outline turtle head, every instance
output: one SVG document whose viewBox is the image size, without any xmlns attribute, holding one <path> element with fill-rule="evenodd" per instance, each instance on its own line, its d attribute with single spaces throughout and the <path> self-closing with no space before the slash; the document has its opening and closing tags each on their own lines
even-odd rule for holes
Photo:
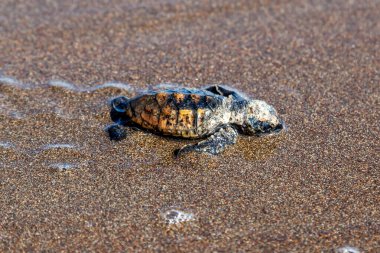
<svg viewBox="0 0 380 253">
<path fill-rule="evenodd" d="M 247 103 L 246 109 L 246 113 L 243 120 L 242 129 L 243 133 L 249 135 L 255 135 L 259 136 L 267 134 L 276 133 L 280 131 L 285 128 L 284 122 L 281 120 L 276 111 L 272 106 L 263 101 L 259 100 L 252 100 Z"/>
<path fill-rule="evenodd" d="M 110 104 L 111 106 L 111 110 L 110 115 L 112 120 L 117 123 L 120 124 L 124 124 L 127 120 L 127 115 L 126 113 L 130 105 L 129 106 L 128 98 L 123 96 L 119 96 L 121 97 L 117 97 L 111 100 Z"/>
</svg>

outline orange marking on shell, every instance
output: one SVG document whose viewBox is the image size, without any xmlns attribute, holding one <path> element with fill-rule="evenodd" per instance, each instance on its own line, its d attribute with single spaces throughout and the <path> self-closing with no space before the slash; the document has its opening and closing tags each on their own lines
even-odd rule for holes
<svg viewBox="0 0 380 253">
<path fill-rule="evenodd" d="M 150 113 L 148 113 L 144 111 L 141 115 L 141 118 L 152 127 L 154 127 L 158 125 L 158 116 L 156 115 L 154 115 Z"/>
<path fill-rule="evenodd" d="M 173 109 L 170 105 L 166 105 L 163 109 L 162 107 L 162 114 L 165 115 L 171 115 L 173 110 Z"/>
<path fill-rule="evenodd" d="M 149 122 L 150 118 L 151 115 L 149 114 L 145 111 L 144 110 L 141 114 L 141 117 L 144 121 Z"/>
<path fill-rule="evenodd" d="M 185 138 L 192 138 L 197 137 L 197 134 L 192 130 L 184 130 L 186 131 L 182 131 L 181 136 Z"/>
<path fill-rule="evenodd" d="M 132 109 L 131 110 L 130 106 L 126 112 L 126 115 L 130 118 L 134 117 L 133 116 Z"/>
<path fill-rule="evenodd" d="M 157 108 L 156 104 L 149 104 L 145 106 L 145 111 L 150 112 L 152 112 Z"/>
<path fill-rule="evenodd" d="M 172 133 L 173 136 L 182 136 L 182 131 L 179 131 L 177 127 L 176 129 L 173 130 Z"/>
<path fill-rule="evenodd" d="M 201 98 L 201 96 L 197 94 L 192 94 L 190 95 L 192 100 L 195 104 L 198 104 Z"/>
<path fill-rule="evenodd" d="M 142 116 L 141 116 L 144 111 L 144 107 L 143 104 L 139 103 L 138 104 L 134 104 L 134 111 L 136 115 L 134 116 L 136 117 L 132 117 L 132 120 L 136 123 L 140 125 L 141 125 L 143 121 Z"/>
<path fill-rule="evenodd" d="M 133 102 L 136 104 L 141 105 L 145 105 L 147 101 L 150 97 L 146 95 L 143 96 L 142 96 L 136 101 Z"/>
<path fill-rule="evenodd" d="M 167 119 L 165 118 L 161 118 L 160 117 L 159 122 L 158 128 L 162 131 L 165 132 L 166 127 L 167 123 Z"/>
<path fill-rule="evenodd" d="M 205 110 L 200 108 L 198 108 L 197 111 L 197 125 L 198 127 L 203 123 L 205 114 Z"/>
<path fill-rule="evenodd" d="M 141 117 L 142 116 L 136 116 L 138 117 L 134 117 L 133 116 L 132 121 L 138 124 L 139 125 L 141 125 L 143 121 Z"/>
<path fill-rule="evenodd" d="M 145 106 L 144 110 L 141 114 L 142 119 L 153 127 L 157 126 L 159 121 L 159 111 L 157 107 L 157 104 L 149 104 Z"/>
<path fill-rule="evenodd" d="M 192 110 L 184 109 L 180 110 L 179 111 L 178 119 L 179 125 L 179 127 L 182 129 L 190 129 L 194 128 L 194 115 Z"/>
<path fill-rule="evenodd" d="M 167 100 L 169 95 L 168 93 L 157 93 L 156 95 L 156 99 L 159 105 L 161 106 L 166 103 Z"/>
<path fill-rule="evenodd" d="M 163 108 L 162 113 L 161 113 L 158 125 L 158 128 L 164 133 L 169 133 L 171 134 L 177 127 L 176 123 L 177 119 L 177 111 L 169 107 L 171 106 L 165 106 L 167 107 Z"/>
<path fill-rule="evenodd" d="M 182 137 L 187 138 L 189 137 L 188 131 L 182 131 L 182 135 L 181 133 Z"/>
<path fill-rule="evenodd" d="M 179 103 L 183 102 L 185 98 L 185 94 L 179 93 L 174 93 L 173 96 L 176 102 Z"/>
<path fill-rule="evenodd" d="M 143 121 L 141 125 L 143 127 L 147 129 L 153 129 L 153 126 L 147 122 L 145 121 Z"/>
<path fill-rule="evenodd" d="M 169 118 L 167 122 L 167 128 L 170 129 L 175 129 L 176 127 L 176 115 L 174 116 Z"/>
</svg>

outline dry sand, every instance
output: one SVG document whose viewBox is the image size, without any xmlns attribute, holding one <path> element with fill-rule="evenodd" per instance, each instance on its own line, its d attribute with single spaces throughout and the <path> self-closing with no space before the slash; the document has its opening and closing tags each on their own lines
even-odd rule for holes
<svg viewBox="0 0 380 253">
<path fill-rule="evenodd" d="M 83 1 L 1 0 L 0 9 L 0 251 L 116 251 L 209 252 L 213 251 L 288 252 L 330 252 L 344 246 L 356 247 L 365 252 L 380 252 L 379 110 L 380 56 L 380 1 L 272 1 L 179 1 L 173 0 L 127 1 Z M 127 139 L 117 143 L 109 141 L 103 129 L 110 123 L 107 100 L 121 94 L 131 96 L 151 85 L 165 82 L 180 83 L 194 88 L 216 83 L 229 84 L 253 97 L 265 100 L 276 107 L 290 128 L 285 134 L 259 139 L 241 136 L 238 143 L 219 156 L 195 154 L 174 160 L 171 151 L 189 142 L 159 137 L 145 132 L 130 131 Z M 90 89 L 111 81 L 124 83 L 97 89 Z M 179 212 L 184 222 L 176 223 L 174 209 Z"/>
</svg>

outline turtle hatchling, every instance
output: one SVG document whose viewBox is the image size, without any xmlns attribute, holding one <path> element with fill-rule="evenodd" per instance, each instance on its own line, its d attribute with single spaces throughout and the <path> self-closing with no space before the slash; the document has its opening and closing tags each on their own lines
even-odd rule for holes
<svg viewBox="0 0 380 253">
<path fill-rule="evenodd" d="M 162 135 L 190 139 L 202 139 L 198 143 L 185 146 L 175 151 L 176 156 L 188 152 L 204 152 L 215 155 L 221 153 L 227 146 L 235 144 L 239 133 L 246 135 L 260 136 L 279 132 L 284 128 L 284 124 L 273 107 L 264 101 L 249 99 L 229 88 L 217 84 L 204 89 L 183 88 L 149 91 L 130 99 L 123 96 L 112 99 L 111 119 L 118 124 L 108 127 L 109 136 L 113 140 L 125 139 L 124 126 L 136 127 Z"/>
</svg>

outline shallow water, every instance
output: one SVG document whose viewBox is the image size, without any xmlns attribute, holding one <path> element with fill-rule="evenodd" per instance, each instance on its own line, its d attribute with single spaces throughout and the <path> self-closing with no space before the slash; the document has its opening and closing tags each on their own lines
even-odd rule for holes
<svg viewBox="0 0 380 253">
<path fill-rule="evenodd" d="M 0 251 L 18 250 L 31 251 L 95 251 L 220 251 L 289 252 L 362 250 L 366 252 L 378 252 L 380 239 L 379 180 L 379 72 L 379 5 L 377 1 L 322 1 L 311 3 L 305 1 L 285 2 L 221 1 L 217 3 L 182 1 L 148 1 L 76 3 L 61 1 L 21 1 L 17 3 L 7 0 L 0 3 L 0 67 Z M 120 142 L 110 141 L 105 130 L 110 123 L 108 102 L 114 97 L 122 95 L 131 97 L 145 90 L 178 86 L 200 87 L 221 82 L 239 90 L 248 96 L 265 100 L 276 108 L 287 124 L 288 131 L 278 135 L 259 138 L 239 136 L 238 143 L 219 156 L 194 153 L 174 160 L 173 151 L 190 141 L 161 137 L 142 131 L 128 130 L 128 137 Z"/>
</svg>

